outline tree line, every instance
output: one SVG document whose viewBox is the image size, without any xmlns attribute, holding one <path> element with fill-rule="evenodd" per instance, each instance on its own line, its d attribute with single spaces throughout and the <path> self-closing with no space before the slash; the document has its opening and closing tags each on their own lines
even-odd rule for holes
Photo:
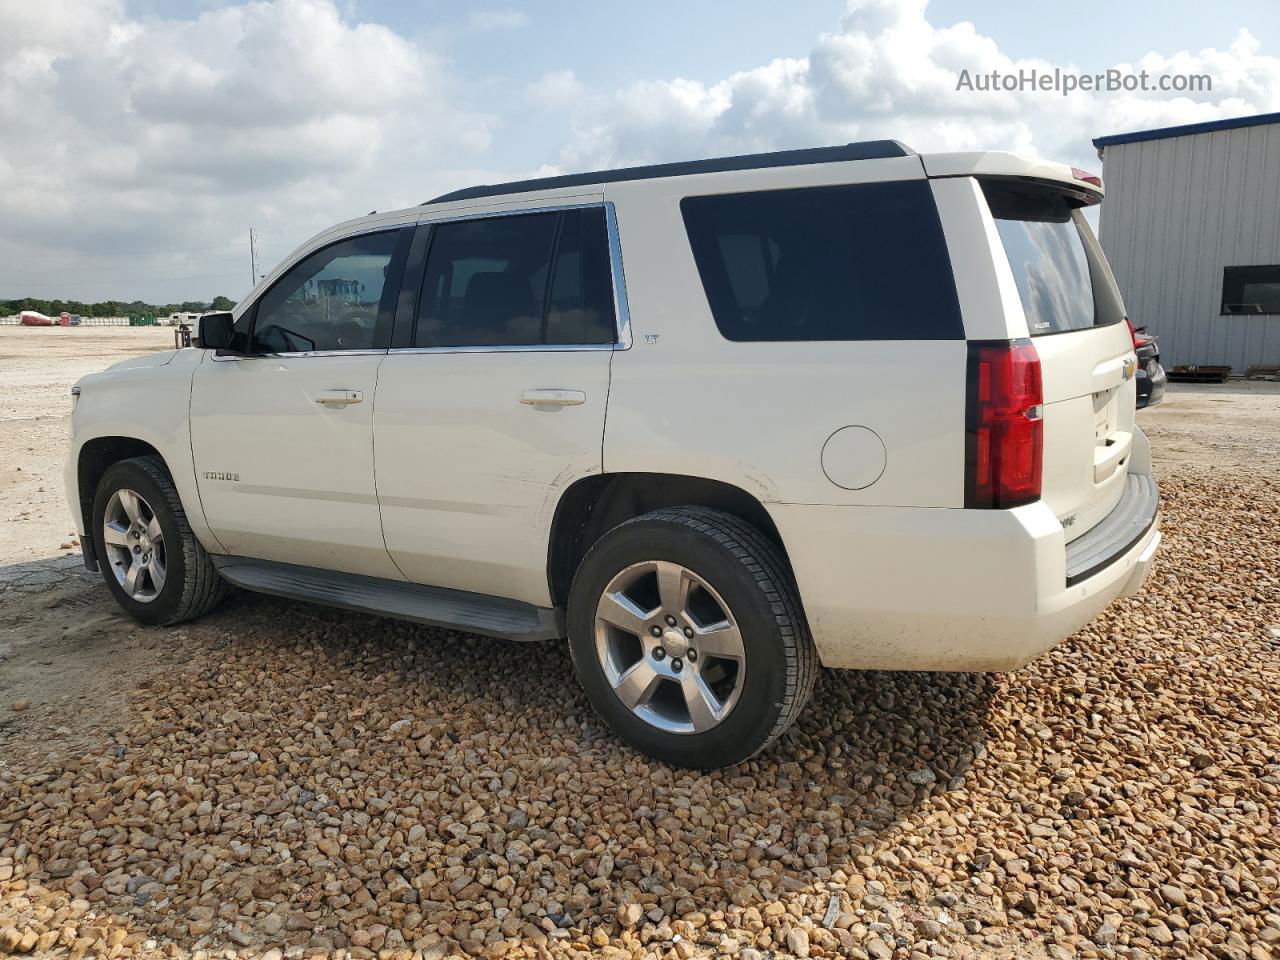
<svg viewBox="0 0 1280 960">
<path fill-rule="evenodd" d="M 145 315 L 160 316 L 181 312 L 230 311 L 236 302 L 224 296 L 218 296 L 209 301 L 191 301 L 156 305 L 137 300 L 131 302 L 107 301 L 88 303 L 70 300 L 31 298 L 0 300 L 0 315 L 16 314 L 25 311 L 33 311 L 52 316 L 65 312 L 86 317 L 104 317 Z"/>
</svg>

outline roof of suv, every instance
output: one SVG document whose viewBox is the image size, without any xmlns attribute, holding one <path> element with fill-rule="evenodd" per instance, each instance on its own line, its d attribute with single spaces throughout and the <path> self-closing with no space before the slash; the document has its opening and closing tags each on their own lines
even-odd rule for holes
<svg viewBox="0 0 1280 960">
<path fill-rule="evenodd" d="M 1068 165 L 999 151 L 950 152 L 921 155 L 898 140 L 872 140 L 835 146 L 788 150 L 597 171 L 516 181 L 492 185 L 479 185 L 456 190 L 431 199 L 421 206 L 428 206 L 568 188 L 603 185 L 613 183 L 817 164 L 916 157 L 928 177 L 986 176 L 991 177 L 1018 177 L 1058 183 L 1066 187 L 1085 204 L 1098 203 L 1103 193 L 1101 181 L 1083 179 L 1089 175 Z"/>
<path fill-rule="evenodd" d="M 314 235 L 281 262 L 242 302 L 249 302 L 259 289 L 274 281 L 281 269 L 292 264 L 297 253 L 355 232 L 404 226 L 440 215 L 446 218 L 469 207 L 468 201 L 496 198 L 499 204 L 518 195 L 623 182 L 856 161 L 914 159 L 914 166 L 928 178 L 976 177 L 1024 178 L 1062 186 L 1082 204 L 1094 204 L 1102 199 L 1103 191 L 1100 181 L 1083 181 L 1081 172 L 1068 165 L 1000 151 L 949 152 L 921 154 L 897 140 L 886 139 L 849 143 L 843 145 L 789 150 L 634 167 L 475 186 L 447 193 L 414 207 L 386 211 L 346 220 Z M 421 210 L 439 204 L 444 209 Z"/>
<path fill-rule="evenodd" d="M 424 205 L 499 196 L 560 188 L 711 173 L 813 164 L 914 156 L 915 151 L 896 140 L 873 140 L 836 146 L 778 151 L 728 157 L 650 165 L 524 180 L 494 185 L 479 185 L 450 192 L 427 201 Z"/>
</svg>

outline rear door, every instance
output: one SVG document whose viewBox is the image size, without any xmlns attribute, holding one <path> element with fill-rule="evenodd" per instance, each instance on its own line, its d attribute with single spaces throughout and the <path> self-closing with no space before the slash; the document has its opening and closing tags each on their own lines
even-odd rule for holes
<svg viewBox="0 0 1280 960">
<path fill-rule="evenodd" d="M 601 472 L 603 431 L 612 352 L 618 341 L 606 209 L 598 203 L 437 221 L 418 227 L 430 231 L 425 266 L 412 282 L 420 293 L 405 346 L 393 348 L 380 368 L 374 430 L 377 487 L 387 548 L 399 569 L 412 582 L 507 597 L 548 606 L 547 555 L 550 525 L 561 493 L 577 479 Z"/>
<path fill-rule="evenodd" d="M 1041 363 L 1044 397 L 1044 432 L 1042 498 L 1063 524 L 1067 542 L 1086 532 L 1111 511 L 1124 493 L 1135 429 L 1135 359 L 1123 304 L 1104 255 L 1082 214 L 1065 193 L 1041 184 L 1014 180 L 990 180 L 982 183 L 1026 314 L 1027 325 Z"/>
</svg>

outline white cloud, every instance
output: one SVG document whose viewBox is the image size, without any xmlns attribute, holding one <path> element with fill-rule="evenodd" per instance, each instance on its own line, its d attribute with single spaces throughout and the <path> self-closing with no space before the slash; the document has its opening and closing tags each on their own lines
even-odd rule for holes
<svg viewBox="0 0 1280 960">
<path fill-rule="evenodd" d="M 959 72 L 1012 74 L 1022 70 L 1075 70 L 1072 64 L 1008 56 L 993 38 L 980 34 L 970 22 L 938 27 L 928 19 L 926 0 L 850 0 L 838 30 L 817 37 L 808 58 L 777 60 L 709 84 L 677 79 L 636 82 L 604 96 L 581 95 L 574 116 L 575 132 L 557 159 L 554 169 L 577 169 L 894 137 L 921 151 L 959 149 L 1010 149 L 1097 168 L 1091 138 L 1110 133 L 1280 109 L 1280 58 L 1262 54 L 1258 41 L 1243 29 L 1227 50 L 1148 54 L 1136 63 L 1114 65 L 1127 73 L 1145 69 L 1151 74 L 1209 74 L 1213 90 L 1194 94 L 1077 92 L 1069 96 L 1044 91 L 996 92 L 957 90 Z"/>
<path fill-rule="evenodd" d="M 273 262 L 313 231 L 346 217 L 418 202 L 456 183 L 449 170 L 481 165 L 495 120 L 457 108 L 454 78 L 440 59 L 384 26 L 347 22 L 330 0 L 255 2 L 209 11 L 192 20 L 131 21 L 116 0 L 86 0 L 73 4 L 41 2 L 0 7 L 0 224 L 0 297 L 26 295 L 183 299 L 244 292 L 249 276 L 245 237 L 251 224 L 262 233 L 265 258 Z"/>
<path fill-rule="evenodd" d="M 528 24 L 529 20 L 528 16 L 521 11 L 513 10 L 482 10 L 471 13 L 468 19 L 468 25 L 472 30 L 483 31 L 510 30 L 522 28 Z"/>
<path fill-rule="evenodd" d="M 557 109 L 574 105 L 580 101 L 586 92 L 571 69 L 565 69 L 544 74 L 531 84 L 528 91 L 529 98 L 535 103 L 542 106 Z"/>
</svg>

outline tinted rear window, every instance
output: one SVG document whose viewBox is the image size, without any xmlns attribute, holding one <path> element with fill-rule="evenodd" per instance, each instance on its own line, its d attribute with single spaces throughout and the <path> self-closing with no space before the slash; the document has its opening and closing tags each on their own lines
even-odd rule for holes
<svg viewBox="0 0 1280 960">
<path fill-rule="evenodd" d="M 713 316 L 722 335 L 732 341 L 831 341 L 913 339 L 960 339 L 964 337 L 951 266 L 931 190 L 925 181 L 901 182 L 785 190 L 684 198 L 681 208 L 694 256 Z"/>
<path fill-rule="evenodd" d="M 414 343 L 418 347 L 561 345 L 609 344 L 617 338 L 604 208 L 594 207 L 551 212 L 489 217 L 441 223 L 432 227 Z"/>
<path fill-rule="evenodd" d="M 985 181 L 983 187 L 1019 292 L 1031 336 L 1074 331 L 1120 321 L 1124 314 L 1113 283 L 1103 265 L 1103 255 L 1079 209 L 1063 194 L 1040 186 L 1009 181 Z"/>
</svg>

